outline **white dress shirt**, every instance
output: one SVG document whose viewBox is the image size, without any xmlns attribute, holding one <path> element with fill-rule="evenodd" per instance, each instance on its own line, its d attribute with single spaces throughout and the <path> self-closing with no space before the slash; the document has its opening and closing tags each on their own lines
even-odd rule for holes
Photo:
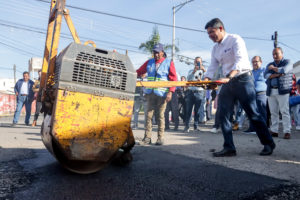
<svg viewBox="0 0 300 200">
<path fill-rule="evenodd" d="M 26 94 L 24 95 L 28 95 L 28 80 L 27 82 L 23 81 L 20 92 L 21 95 Z"/>
<path fill-rule="evenodd" d="M 241 74 L 252 70 L 252 68 L 250 64 L 248 55 L 245 43 L 243 39 L 238 35 L 234 34 L 229 34 L 225 33 L 225 35 L 222 41 L 221 42 L 216 44 L 213 48 L 211 56 L 211 63 L 206 72 L 205 77 L 212 79 L 216 70 L 217 70 L 219 66 L 221 66 L 223 75 L 225 77 L 233 70 L 238 70 L 238 74 Z"/>
</svg>

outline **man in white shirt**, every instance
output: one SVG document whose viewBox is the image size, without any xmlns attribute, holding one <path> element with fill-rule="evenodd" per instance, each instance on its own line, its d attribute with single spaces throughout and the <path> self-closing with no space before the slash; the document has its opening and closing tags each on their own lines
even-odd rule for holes
<svg viewBox="0 0 300 200">
<path fill-rule="evenodd" d="M 230 116 L 234 108 L 234 102 L 238 100 L 247 114 L 261 142 L 264 146 L 263 150 L 260 153 L 260 155 L 271 155 L 275 147 L 275 144 L 269 132 L 265 121 L 259 113 L 256 102 L 256 95 L 254 83 L 251 71 L 252 69 L 250 64 L 246 47 L 244 40 L 238 35 L 226 33 L 222 22 L 218 17 L 208 22 L 205 27 L 210 39 L 217 44 L 213 48 L 211 56 L 211 65 L 208 67 L 205 80 L 210 80 L 220 65 L 222 66 L 222 71 L 225 78 L 221 79 L 225 82 L 222 87 L 219 94 L 219 110 L 220 108 L 219 118 L 224 138 L 223 151 L 213 153 L 214 157 L 234 156 L 236 155 L 236 151 L 232 135 L 232 129 L 230 120 Z"/>
</svg>

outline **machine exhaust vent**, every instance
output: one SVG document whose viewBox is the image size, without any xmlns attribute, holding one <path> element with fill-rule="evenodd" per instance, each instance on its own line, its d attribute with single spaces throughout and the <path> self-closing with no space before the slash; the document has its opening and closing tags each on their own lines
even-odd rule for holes
<svg viewBox="0 0 300 200">
<path fill-rule="evenodd" d="M 72 81 L 75 82 L 95 86 L 100 87 L 111 88 L 121 90 L 126 90 L 126 81 L 127 77 L 126 68 L 123 62 L 118 60 L 113 59 L 90 54 L 81 52 L 76 56 L 76 61 L 80 61 L 74 63 L 73 73 L 72 77 Z"/>
</svg>

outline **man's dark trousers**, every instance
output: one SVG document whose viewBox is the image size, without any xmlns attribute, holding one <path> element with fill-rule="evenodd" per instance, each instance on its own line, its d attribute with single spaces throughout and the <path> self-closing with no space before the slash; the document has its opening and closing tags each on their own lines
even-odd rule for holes
<svg viewBox="0 0 300 200">
<path fill-rule="evenodd" d="M 173 92 L 171 101 L 167 103 L 167 106 L 165 112 L 165 128 L 167 129 L 171 128 L 169 126 L 169 113 L 171 110 L 172 115 L 172 119 L 173 119 L 175 125 L 175 129 L 178 129 L 179 123 L 179 112 L 178 97 L 176 92 Z"/>
<path fill-rule="evenodd" d="M 230 116 L 234 108 L 234 104 L 235 100 L 239 100 L 243 108 L 247 114 L 251 123 L 253 124 L 254 129 L 259 137 L 260 141 L 263 145 L 269 145 L 273 144 L 273 140 L 269 132 L 265 121 L 258 111 L 256 100 L 256 95 L 253 77 L 250 73 L 246 73 L 236 77 L 231 80 L 227 83 L 223 85 L 219 94 L 219 108 L 220 110 L 219 117 L 224 138 L 224 149 L 235 150 L 232 134 L 232 128 L 230 120 Z"/>
<path fill-rule="evenodd" d="M 267 123 L 267 105 L 266 107 L 267 101 L 267 97 L 265 92 L 259 92 L 261 93 L 256 93 L 256 101 L 258 109 L 258 110 L 260 114 Z M 252 124 L 253 123 L 248 123 L 250 124 L 249 126 L 249 130 L 253 130 L 254 132 L 254 128 Z"/>
</svg>

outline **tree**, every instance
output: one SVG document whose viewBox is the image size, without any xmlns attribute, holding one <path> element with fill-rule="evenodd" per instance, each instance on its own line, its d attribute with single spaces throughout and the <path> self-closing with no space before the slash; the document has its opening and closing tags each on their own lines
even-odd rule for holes
<svg viewBox="0 0 300 200">
<path fill-rule="evenodd" d="M 149 40 L 144 43 L 141 43 L 139 47 L 139 49 L 144 51 L 145 52 L 152 54 L 152 50 L 155 44 L 160 43 L 160 37 L 159 33 L 158 28 L 157 26 L 154 26 L 152 34 L 149 39 Z M 165 44 L 164 47 L 165 51 L 172 50 L 172 45 Z M 179 48 L 175 46 L 175 51 L 178 52 L 179 50 Z"/>
</svg>

